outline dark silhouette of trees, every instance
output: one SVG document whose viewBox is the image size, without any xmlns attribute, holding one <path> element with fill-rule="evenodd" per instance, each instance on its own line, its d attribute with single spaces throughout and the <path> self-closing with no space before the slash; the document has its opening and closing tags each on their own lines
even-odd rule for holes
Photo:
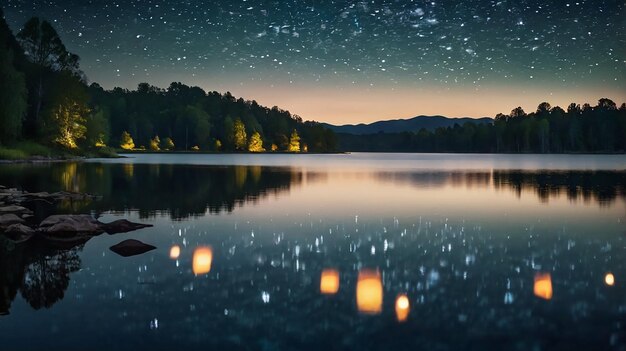
<svg viewBox="0 0 626 351">
<path fill-rule="evenodd" d="M 481 124 L 467 123 L 431 131 L 424 129 L 416 132 L 394 133 L 382 133 L 367 135 L 339 134 L 340 149 L 348 151 L 448 152 L 519 153 L 610 153 L 626 151 L 626 104 L 622 104 L 619 109 L 611 99 L 604 98 L 599 100 L 597 106 L 570 104 L 565 112 L 560 106 L 553 106 L 546 102 L 539 104 L 536 111 L 528 114 L 520 107 L 515 108 L 507 115 L 501 113 L 496 116 L 492 124 Z"/>
</svg>

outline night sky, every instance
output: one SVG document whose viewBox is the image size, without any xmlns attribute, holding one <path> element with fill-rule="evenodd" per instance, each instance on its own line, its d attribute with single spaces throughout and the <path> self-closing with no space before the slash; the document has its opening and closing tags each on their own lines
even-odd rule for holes
<svg viewBox="0 0 626 351">
<path fill-rule="evenodd" d="M 30 16 L 43 16 L 54 25 L 69 50 L 81 56 L 81 66 L 89 79 L 108 89 L 117 86 L 133 89 L 142 81 L 166 88 L 172 80 L 232 94 L 270 106 L 277 105 L 305 118 L 341 124 L 410 117 L 422 114 L 481 117 L 509 111 L 518 105 L 532 112 L 542 100 L 565 107 L 570 102 L 595 104 L 600 97 L 608 97 L 620 103 L 626 100 L 626 12 L 623 0 L 589 1 L 467 1 L 257 1 L 73 0 L 40 1 L 0 0 L 7 20 L 15 33 Z"/>
</svg>

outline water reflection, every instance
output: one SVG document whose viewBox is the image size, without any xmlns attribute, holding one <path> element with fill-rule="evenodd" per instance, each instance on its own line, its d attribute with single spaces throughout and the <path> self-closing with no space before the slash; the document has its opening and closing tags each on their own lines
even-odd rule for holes
<svg viewBox="0 0 626 351">
<path fill-rule="evenodd" d="M 213 258 L 213 252 L 212 247 L 208 246 L 201 246 L 203 247 L 198 247 L 194 250 L 193 257 L 192 270 L 195 275 L 205 274 L 210 272 Z"/>
<path fill-rule="evenodd" d="M 178 259 L 180 255 L 181 250 L 180 246 L 176 245 L 173 245 L 170 249 L 169 257 L 172 259 Z"/>
<path fill-rule="evenodd" d="M 0 314 L 8 314 L 12 302 L 15 298 L 18 291 L 33 309 L 50 308 L 57 302 L 63 299 L 70 280 L 70 274 L 80 269 L 81 261 L 79 256 L 82 246 L 64 250 L 57 250 L 32 244 L 14 245 L 0 236 Z"/>
<path fill-rule="evenodd" d="M 395 310 L 397 319 L 399 322 L 403 322 L 407 320 L 410 310 L 410 303 L 408 298 L 406 294 L 399 294 L 396 299 L 395 306 Z"/>
<path fill-rule="evenodd" d="M 340 275 L 338 270 L 334 269 L 326 269 L 322 271 L 320 282 L 320 292 L 323 294 L 330 294 L 330 295 L 338 293 L 340 282 Z"/>
<path fill-rule="evenodd" d="M 613 274 L 611 273 L 607 273 L 605 276 L 605 281 L 606 285 L 611 286 L 613 286 L 615 283 L 615 279 Z"/>
<path fill-rule="evenodd" d="M 260 200 L 275 195 L 287 194 L 293 188 L 317 182 L 328 184 L 326 190 L 334 192 L 342 191 L 345 184 L 335 178 L 329 179 L 329 173 L 321 171 L 308 171 L 303 168 L 247 166 L 210 166 L 143 164 L 58 163 L 50 165 L 12 164 L 0 165 L 0 184 L 22 188 L 32 191 L 73 191 L 90 193 L 102 196 L 102 200 L 94 203 L 89 201 L 65 203 L 59 209 L 65 212 L 78 212 L 90 209 L 98 211 L 118 211 L 137 210 L 141 218 L 152 217 L 161 214 L 169 214 L 174 220 L 202 216 L 208 213 L 232 212 L 236 207 L 246 204 L 258 204 Z M 380 183 L 392 183 L 398 186 L 410 185 L 422 189 L 451 187 L 456 188 L 495 190 L 510 190 L 519 196 L 533 196 L 544 202 L 564 196 L 573 201 L 595 202 L 603 206 L 611 205 L 617 198 L 626 202 L 626 171 L 517 171 L 509 170 L 469 171 L 419 171 L 375 172 L 341 173 L 351 175 L 360 182 Z"/>
<path fill-rule="evenodd" d="M 536 273 L 534 280 L 534 295 L 545 300 L 549 300 L 553 297 L 552 282 L 550 273 Z"/>
<path fill-rule="evenodd" d="M 363 269 L 359 271 L 356 292 L 356 301 L 359 312 L 366 314 L 378 314 L 382 312 L 383 294 L 383 288 L 380 273 L 378 270 Z"/>
</svg>

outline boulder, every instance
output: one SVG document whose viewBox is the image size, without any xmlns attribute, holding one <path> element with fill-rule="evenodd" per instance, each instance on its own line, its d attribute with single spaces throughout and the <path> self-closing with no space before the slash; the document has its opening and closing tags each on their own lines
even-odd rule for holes
<svg viewBox="0 0 626 351">
<path fill-rule="evenodd" d="M 154 226 L 150 224 L 134 223 L 129 221 L 125 219 L 121 219 L 108 223 L 102 223 L 101 226 L 107 234 L 111 234 L 124 233 L 148 227 Z"/>
<path fill-rule="evenodd" d="M 4 233 L 4 235 L 17 242 L 22 242 L 26 241 L 32 237 L 36 233 L 33 229 L 25 225 L 21 224 L 13 224 L 8 227 Z"/>
<path fill-rule="evenodd" d="M 4 214 L 0 215 L 0 228 L 5 228 L 11 225 L 16 224 L 20 224 L 25 222 L 25 220 L 19 217 L 15 214 L 9 213 L 11 214 Z"/>
<path fill-rule="evenodd" d="M 142 254 L 149 251 L 156 249 L 156 247 L 142 242 L 137 240 L 132 239 L 128 239 L 121 242 L 115 245 L 110 247 L 110 250 L 116 253 L 121 256 L 126 257 Z"/>
<path fill-rule="evenodd" d="M 32 211 L 24 207 L 16 205 L 8 205 L 10 206 L 6 206 L 0 207 L 0 214 L 12 213 L 15 214 L 19 215 L 24 214 L 32 214 Z"/>
<path fill-rule="evenodd" d="M 58 235 L 63 236 L 72 235 L 77 233 L 93 235 L 97 235 L 103 233 L 104 231 L 101 227 L 101 223 L 89 215 L 52 215 L 42 221 L 38 230 L 49 235 Z"/>
<path fill-rule="evenodd" d="M 34 235 L 35 234 L 35 230 L 23 224 L 13 224 L 8 227 L 5 231 L 5 233 L 16 234 Z"/>
</svg>

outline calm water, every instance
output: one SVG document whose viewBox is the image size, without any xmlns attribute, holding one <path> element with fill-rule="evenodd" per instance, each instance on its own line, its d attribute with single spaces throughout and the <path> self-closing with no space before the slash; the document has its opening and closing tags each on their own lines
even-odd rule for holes
<svg viewBox="0 0 626 351">
<path fill-rule="evenodd" d="M 96 160 L 80 163 L 0 165 L 0 184 L 36 191 L 70 190 L 102 195 L 101 201 L 62 204 L 61 212 L 92 213 L 104 221 L 122 218 L 154 224 L 153 228 L 125 234 L 98 236 L 79 247 L 59 252 L 33 244 L 16 246 L 4 240 L 0 248 L 0 313 L 0 349 L 61 349 L 201 349 L 286 350 L 309 349 L 547 350 L 551 349 L 626 350 L 626 156 L 352 154 L 345 155 L 141 155 L 119 160 Z M 156 250 L 126 259 L 110 251 L 108 247 L 130 237 L 156 246 Z"/>
</svg>

